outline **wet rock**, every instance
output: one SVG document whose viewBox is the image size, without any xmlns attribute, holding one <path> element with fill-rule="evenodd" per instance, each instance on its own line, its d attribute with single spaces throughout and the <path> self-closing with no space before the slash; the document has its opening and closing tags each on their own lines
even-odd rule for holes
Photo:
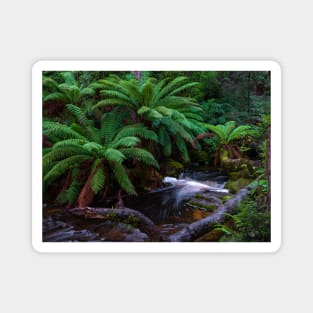
<svg viewBox="0 0 313 313">
<path fill-rule="evenodd" d="M 178 177 L 178 176 L 184 169 L 184 165 L 181 163 L 172 159 L 167 159 L 166 161 L 161 164 L 161 166 L 162 172 L 166 173 L 166 176 Z"/>
<path fill-rule="evenodd" d="M 240 179 L 234 181 L 230 181 L 226 183 L 225 188 L 229 189 L 230 192 L 235 194 L 236 193 L 241 189 L 248 185 L 251 181 L 251 179 L 242 178 L 238 178 Z"/>
<path fill-rule="evenodd" d="M 222 204 L 222 200 L 216 196 L 204 194 L 196 194 L 192 199 L 188 201 L 187 206 L 190 206 L 195 208 L 199 208 L 204 210 L 213 211 L 219 206 Z"/>
<path fill-rule="evenodd" d="M 86 229 L 78 230 L 73 227 L 73 226 L 66 223 L 62 221 L 55 221 L 50 217 L 43 219 L 43 242 L 60 242 L 83 241 L 94 241 L 98 239 L 98 234 L 93 232 Z"/>
<path fill-rule="evenodd" d="M 138 229 L 134 229 L 134 231 L 130 234 L 126 236 L 124 241 L 133 242 L 140 242 L 149 241 L 149 239 L 148 235 L 142 232 Z"/>
<path fill-rule="evenodd" d="M 121 223 L 112 228 L 106 235 L 106 240 L 109 241 L 131 242 L 139 242 L 150 241 L 150 239 L 148 235 L 140 231 L 139 229 L 127 224 Z"/>
</svg>

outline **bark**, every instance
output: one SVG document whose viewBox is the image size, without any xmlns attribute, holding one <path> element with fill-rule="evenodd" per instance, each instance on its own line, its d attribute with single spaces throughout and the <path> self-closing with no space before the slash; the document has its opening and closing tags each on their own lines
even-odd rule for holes
<svg viewBox="0 0 313 313">
<path fill-rule="evenodd" d="M 269 127 L 266 143 L 266 171 L 268 183 L 267 204 L 269 209 L 271 205 L 271 130 Z"/>
<path fill-rule="evenodd" d="M 237 194 L 226 202 L 218 207 L 216 211 L 211 215 L 205 218 L 192 223 L 186 227 L 174 234 L 170 235 L 167 239 L 167 241 L 174 242 L 184 242 L 193 241 L 211 230 L 215 224 L 220 224 L 225 218 L 225 213 L 232 213 L 236 206 L 247 196 L 249 191 L 249 187 L 246 187 L 240 190 L 239 190 Z"/>
<path fill-rule="evenodd" d="M 83 208 L 74 208 L 69 210 L 70 213 L 77 216 L 82 217 L 85 219 L 89 219 L 110 220 L 114 215 L 114 218 L 119 218 L 123 223 L 123 220 L 127 221 L 130 217 L 135 218 L 138 222 L 137 226 L 141 231 L 145 233 L 149 236 L 151 240 L 155 241 L 159 241 L 160 237 L 160 233 L 158 228 L 150 219 L 143 214 L 138 211 L 128 208 L 110 209 L 112 208 L 97 208 L 85 207 Z"/>
</svg>

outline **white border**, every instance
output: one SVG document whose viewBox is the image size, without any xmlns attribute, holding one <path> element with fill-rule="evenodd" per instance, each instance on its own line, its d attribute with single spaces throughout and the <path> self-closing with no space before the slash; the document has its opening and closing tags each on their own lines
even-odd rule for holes
<svg viewBox="0 0 313 313">
<path fill-rule="evenodd" d="M 281 247 L 281 67 L 276 61 L 204 61 L 200 60 L 194 61 L 136 61 L 132 60 L 92 61 L 70 61 L 39 61 L 34 64 L 32 70 L 32 246 L 38 252 L 121 252 L 144 253 L 148 252 L 185 253 L 216 252 L 276 252 Z M 42 242 L 42 71 L 67 71 L 169 71 L 271 71 L 271 174 L 271 242 L 250 243 L 234 242 L 196 242 L 180 243 L 158 242 L 154 243 L 146 242 L 141 243 L 107 242 L 66 242 L 62 243 Z"/>
</svg>

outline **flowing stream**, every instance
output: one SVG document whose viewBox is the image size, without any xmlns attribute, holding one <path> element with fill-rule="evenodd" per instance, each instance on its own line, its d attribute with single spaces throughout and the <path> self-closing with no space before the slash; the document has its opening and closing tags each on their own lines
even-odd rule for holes
<svg viewBox="0 0 313 313">
<path fill-rule="evenodd" d="M 194 205 L 193 200 L 200 202 L 205 205 L 214 203 L 217 206 L 223 202 L 219 199 L 229 193 L 224 187 L 228 177 L 222 175 L 218 172 L 192 171 L 188 171 L 181 174 L 178 178 L 170 177 L 164 178 L 162 187 L 153 191 L 137 196 L 128 196 L 124 198 L 124 203 L 126 207 L 140 211 L 151 219 L 160 228 L 160 232 L 165 235 L 175 232 L 196 220 L 207 216 L 212 213 L 208 210 L 199 208 L 198 204 Z M 137 233 L 128 235 L 125 239 L 121 234 L 127 230 L 127 226 L 119 225 L 113 227 L 107 222 L 89 222 L 62 215 L 62 213 L 54 215 L 50 215 L 44 218 L 43 223 L 43 235 L 44 241 L 145 241 L 144 234 L 138 230 Z M 198 198 L 200 194 L 201 199 Z"/>
<path fill-rule="evenodd" d="M 156 190 L 137 197 L 129 197 L 126 201 L 126 206 L 141 211 L 155 221 L 164 221 L 167 217 L 180 215 L 185 208 L 186 202 L 199 193 L 203 194 L 204 193 L 209 194 L 216 197 L 220 197 L 228 194 L 228 190 L 224 188 L 226 182 L 228 177 L 222 175 L 217 172 L 199 172 L 191 171 L 182 173 L 177 179 L 172 177 L 165 177 L 163 181 L 164 186 Z"/>
</svg>

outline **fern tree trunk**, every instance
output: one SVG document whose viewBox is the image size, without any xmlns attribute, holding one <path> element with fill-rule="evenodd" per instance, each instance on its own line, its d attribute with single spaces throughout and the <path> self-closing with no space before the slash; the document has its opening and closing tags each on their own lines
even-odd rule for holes
<svg viewBox="0 0 313 313">
<path fill-rule="evenodd" d="M 271 203 L 271 130 L 269 126 L 266 142 L 266 172 L 268 183 L 267 202 L 268 209 L 270 209 Z"/>
</svg>

